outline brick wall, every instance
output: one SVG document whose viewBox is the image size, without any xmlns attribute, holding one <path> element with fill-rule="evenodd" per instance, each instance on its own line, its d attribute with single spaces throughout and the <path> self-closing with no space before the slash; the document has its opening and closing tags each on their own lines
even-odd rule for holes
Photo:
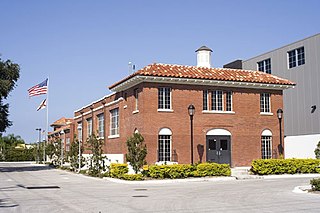
<svg viewBox="0 0 320 213">
<path fill-rule="evenodd" d="M 252 159 L 261 158 L 261 134 L 264 129 L 269 129 L 273 135 L 272 149 L 276 152 L 279 141 L 279 124 L 276 113 L 277 109 L 283 107 L 282 96 L 282 91 L 235 88 L 228 88 L 188 85 L 170 85 L 151 83 L 142 83 L 123 92 L 115 94 L 97 102 L 75 113 L 75 122 L 84 121 L 83 130 L 84 135 L 83 139 L 87 137 L 87 124 L 86 119 L 93 116 L 93 132 L 97 132 L 97 115 L 101 113 L 105 114 L 105 140 L 104 152 L 110 154 L 115 154 L 126 153 L 126 140 L 136 129 L 144 136 L 148 151 L 147 160 L 149 164 L 157 162 L 158 134 L 161 128 L 169 128 L 172 132 L 172 153 L 174 153 L 174 158 L 180 163 L 190 163 L 190 120 L 187 109 L 190 103 L 196 107 L 196 112 L 194 118 L 194 162 L 202 161 L 206 161 L 206 134 L 209 130 L 218 128 L 228 130 L 232 134 L 231 138 L 232 152 L 232 166 L 245 166 L 250 165 Z M 207 89 L 212 90 L 218 89 L 233 92 L 232 103 L 234 114 L 226 114 L 206 113 L 202 112 L 203 90 Z M 158 112 L 158 86 L 167 86 L 172 88 L 172 108 L 173 112 Z M 108 138 L 109 134 L 110 120 L 110 109 L 119 108 L 120 124 L 120 133 L 118 138 Z M 260 93 L 267 92 L 271 93 L 271 111 L 274 115 L 260 115 Z M 138 89 L 139 93 L 139 112 L 135 112 L 135 106 L 134 89 Z M 197 148 L 202 146 L 205 149 L 201 160 Z M 102 101 L 108 105 L 98 110 L 94 110 L 103 105 Z M 123 97 L 118 101 L 119 97 Z M 111 102 L 115 104 L 107 104 Z"/>
</svg>

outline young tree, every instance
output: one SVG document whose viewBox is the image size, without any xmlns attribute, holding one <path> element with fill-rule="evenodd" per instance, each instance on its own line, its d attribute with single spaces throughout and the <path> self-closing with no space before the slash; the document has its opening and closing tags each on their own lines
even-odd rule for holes
<svg viewBox="0 0 320 213">
<path fill-rule="evenodd" d="M 68 155 L 70 159 L 71 168 L 74 170 L 75 170 L 79 167 L 79 141 L 75 139 L 73 143 L 71 143 L 70 150 L 68 154 Z M 83 146 L 80 147 L 82 149 L 80 150 L 81 156 L 81 168 L 84 164 L 84 158 L 82 156 L 83 150 Z"/>
<path fill-rule="evenodd" d="M 61 161 L 61 154 L 62 140 L 59 138 L 57 137 L 52 140 L 54 141 L 49 142 L 46 147 L 46 153 L 50 159 L 53 164 L 55 165 L 59 165 Z"/>
<path fill-rule="evenodd" d="M 9 60 L 3 61 L 0 57 L 0 134 L 5 131 L 6 128 L 12 125 L 12 122 L 8 120 L 9 110 L 9 104 L 5 104 L 4 105 L 3 100 L 7 98 L 9 94 L 14 88 L 19 77 L 20 68 L 18 64 L 13 63 Z"/>
<path fill-rule="evenodd" d="M 314 151 L 315 155 L 317 159 L 320 159 L 320 141 L 319 141 L 315 150 Z"/>
<path fill-rule="evenodd" d="M 89 171 L 92 176 L 100 176 L 102 171 L 105 170 L 104 159 L 107 157 L 102 156 L 102 146 L 104 145 L 104 141 L 102 139 L 96 138 L 98 137 L 94 134 L 93 134 L 88 138 L 87 138 L 86 142 L 88 145 L 88 149 L 91 151 L 92 155 L 90 159 Z"/>
<path fill-rule="evenodd" d="M 139 133 L 134 133 L 133 136 L 128 139 L 127 142 L 126 141 L 128 151 L 126 155 L 126 159 L 130 164 L 135 172 L 137 174 L 144 164 L 146 164 L 146 160 L 145 160 L 147 153 L 147 149 L 145 144 L 143 144 L 144 140 L 143 136 Z"/>
</svg>

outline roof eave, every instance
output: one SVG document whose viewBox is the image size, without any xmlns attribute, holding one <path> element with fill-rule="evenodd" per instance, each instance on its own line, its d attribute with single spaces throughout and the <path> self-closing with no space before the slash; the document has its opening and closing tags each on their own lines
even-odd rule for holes
<svg viewBox="0 0 320 213">
<path fill-rule="evenodd" d="M 295 84 L 281 84 L 267 83 L 251 82 L 237 81 L 215 80 L 206 79 L 186 78 L 169 77 L 149 76 L 137 75 L 113 87 L 112 90 L 114 92 L 119 92 L 123 91 L 143 82 L 160 83 L 167 83 L 197 85 L 217 86 L 224 87 L 250 88 L 259 89 L 264 89 L 283 90 L 291 88 L 294 88 Z"/>
</svg>

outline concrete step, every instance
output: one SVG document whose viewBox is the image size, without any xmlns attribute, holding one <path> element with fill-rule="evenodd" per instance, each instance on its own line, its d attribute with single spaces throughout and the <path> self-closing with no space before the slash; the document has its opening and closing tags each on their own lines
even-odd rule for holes
<svg viewBox="0 0 320 213">
<path fill-rule="evenodd" d="M 231 168 L 231 176 L 236 177 L 238 179 L 257 179 L 258 177 L 259 176 L 251 175 L 250 174 L 250 168 L 252 167 L 233 167 L 235 168 Z"/>
</svg>

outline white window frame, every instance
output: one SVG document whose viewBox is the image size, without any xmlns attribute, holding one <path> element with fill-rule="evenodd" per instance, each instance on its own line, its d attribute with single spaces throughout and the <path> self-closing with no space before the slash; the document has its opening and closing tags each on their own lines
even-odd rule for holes
<svg viewBox="0 0 320 213">
<path fill-rule="evenodd" d="M 134 109 L 133 113 L 135 113 L 139 112 L 139 91 L 137 87 L 135 90 L 134 88 L 134 94 L 135 102 Z"/>
<path fill-rule="evenodd" d="M 272 157 L 272 133 L 271 131 L 266 129 L 266 130 L 263 131 L 261 137 L 261 158 L 264 159 L 271 159 Z"/>
<path fill-rule="evenodd" d="M 99 138 L 104 138 L 104 114 L 102 113 L 98 115 L 97 114 L 98 126 L 98 134 Z"/>
<path fill-rule="evenodd" d="M 158 90 L 158 111 L 172 111 L 172 89 L 169 87 L 159 87 Z M 166 108 L 167 104 L 167 99 L 168 101 L 166 94 L 166 90 L 169 90 L 169 107 L 170 108 Z M 163 102 L 161 103 L 163 104 L 160 104 L 160 100 Z M 160 93 L 162 96 L 160 99 Z M 162 97 L 162 100 L 161 99 Z"/>
<path fill-rule="evenodd" d="M 210 93 L 212 94 L 211 101 L 211 110 L 214 111 L 224 111 L 224 98 L 223 91 L 221 90 L 214 90 Z M 221 102 L 219 101 L 219 97 L 221 94 Z M 221 106 L 221 109 L 218 108 Z M 215 103 L 214 101 L 215 98 Z M 215 110 L 214 108 L 215 105 Z"/>
<path fill-rule="evenodd" d="M 288 51 L 287 54 L 287 59 L 288 69 L 289 69 L 300 66 L 305 64 L 305 53 L 304 46 Z M 303 50 L 301 55 L 301 53 L 299 55 L 299 50 Z M 303 55 L 302 59 L 299 59 L 299 56 L 302 55 Z M 292 58 L 293 61 L 290 64 L 290 59 Z M 291 52 L 293 55 L 293 57 L 291 57 L 290 56 Z"/>
<path fill-rule="evenodd" d="M 207 90 L 203 90 L 203 111 L 205 111 L 209 110 L 209 91 Z"/>
<path fill-rule="evenodd" d="M 157 149 L 158 155 L 158 162 L 171 162 L 172 160 L 172 133 L 170 129 L 166 128 L 162 128 L 159 132 L 158 137 L 158 151 Z M 166 152 L 166 141 L 167 143 L 169 139 L 169 153 Z M 160 150 L 163 150 L 161 154 L 160 151 Z"/>
<path fill-rule="evenodd" d="M 269 93 L 261 93 L 260 96 L 260 114 L 272 114 L 271 111 L 271 94 Z M 267 103 L 265 102 L 268 101 Z"/>
<path fill-rule="evenodd" d="M 87 137 L 90 137 L 92 134 L 92 118 L 89 118 L 85 121 L 87 121 Z"/>
<path fill-rule="evenodd" d="M 257 62 L 257 70 L 260 71 L 264 72 L 265 73 L 271 74 L 272 70 L 271 62 L 271 58 L 267 58 L 267 59 Z"/>
<path fill-rule="evenodd" d="M 227 91 L 225 92 L 226 96 L 226 112 L 232 112 L 233 110 L 233 92 L 231 91 Z M 228 94 L 230 94 L 230 110 L 228 110 Z"/>
<path fill-rule="evenodd" d="M 110 110 L 110 131 L 108 139 L 109 138 L 119 137 L 119 108 L 115 108 L 115 109 Z"/>
</svg>

